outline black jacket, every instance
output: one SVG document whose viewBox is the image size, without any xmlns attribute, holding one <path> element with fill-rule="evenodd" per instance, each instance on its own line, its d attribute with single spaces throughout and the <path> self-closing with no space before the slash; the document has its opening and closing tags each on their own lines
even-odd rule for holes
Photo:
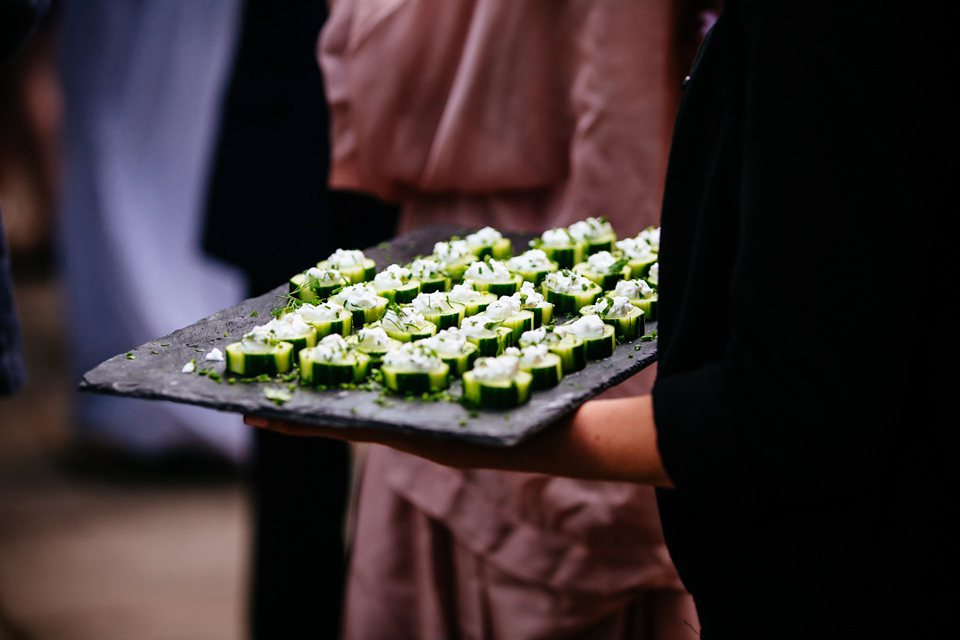
<svg viewBox="0 0 960 640">
<path fill-rule="evenodd" d="M 955 416 L 958 349 L 951 307 L 944 297 L 960 279 L 954 252 L 957 110 L 945 21 L 918 5 L 895 2 L 867 3 L 730 1 L 705 43 L 685 90 L 672 148 L 663 210 L 660 276 L 659 377 L 653 392 L 658 441 L 666 469 L 678 488 L 658 492 L 663 523 L 672 556 L 701 613 L 705 638 L 853 638 L 943 620 L 933 605 L 939 575 L 953 567 L 952 541 L 940 518 L 957 501 Z"/>
</svg>

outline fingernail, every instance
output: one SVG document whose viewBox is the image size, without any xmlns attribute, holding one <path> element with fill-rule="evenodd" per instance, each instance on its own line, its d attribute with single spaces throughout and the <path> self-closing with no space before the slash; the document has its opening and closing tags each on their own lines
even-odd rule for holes
<svg viewBox="0 0 960 640">
<path fill-rule="evenodd" d="M 245 424 L 255 427 L 266 427 L 269 421 L 265 418 L 257 416 L 248 415 L 244 416 L 244 420 Z"/>
</svg>

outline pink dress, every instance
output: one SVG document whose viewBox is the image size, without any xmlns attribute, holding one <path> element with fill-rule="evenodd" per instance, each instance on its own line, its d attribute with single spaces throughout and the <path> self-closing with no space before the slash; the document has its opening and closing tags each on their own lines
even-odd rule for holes
<svg viewBox="0 0 960 640">
<path fill-rule="evenodd" d="M 670 2 L 499 0 L 440 2 L 433 0 L 337 0 L 318 47 L 331 105 L 333 140 L 332 186 L 369 191 L 403 203 L 402 231 L 438 221 L 536 232 L 591 216 L 607 216 L 622 237 L 657 223 L 677 86 L 667 81 Z M 370 446 L 363 467 L 348 579 L 344 637 L 352 640 L 489 638 L 552 639 L 696 638 L 697 615 L 668 558 L 651 489 L 629 484 L 589 482 L 531 474 L 454 470 L 383 447 Z M 608 393 L 619 395 L 649 391 L 653 373 L 647 371 Z"/>
</svg>

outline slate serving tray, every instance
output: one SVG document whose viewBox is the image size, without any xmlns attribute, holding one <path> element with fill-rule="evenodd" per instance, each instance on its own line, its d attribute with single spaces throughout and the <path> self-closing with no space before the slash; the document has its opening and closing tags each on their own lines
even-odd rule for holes
<svg viewBox="0 0 960 640">
<path fill-rule="evenodd" d="M 508 411 L 471 411 L 454 402 L 407 401 L 401 397 L 383 396 L 378 391 L 336 390 L 320 391 L 297 385 L 289 401 L 279 405 L 266 397 L 265 390 L 272 388 L 287 390 L 286 382 L 228 384 L 225 363 L 203 361 L 205 354 L 215 347 L 223 351 L 226 344 L 237 340 L 254 326 L 270 321 L 270 312 L 287 289 L 286 283 L 271 292 L 226 309 L 193 324 L 107 360 L 84 375 L 78 388 L 83 391 L 138 398 L 174 401 L 222 410 L 348 428 L 360 426 L 423 433 L 498 446 L 511 446 L 525 440 L 596 395 L 656 361 L 657 340 L 622 343 L 610 358 L 588 364 L 584 370 L 565 376 L 557 388 L 534 392 L 528 404 Z M 427 226 L 364 252 L 382 268 L 392 263 L 407 263 L 417 256 L 431 254 L 434 242 L 471 231 L 456 225 Z M 195 358 L 199 368 L 215 371 L 223 377 L 218 383 L 215 376 L 181 373 L 183 365 Z M 506 234 L 513 240 L 515 252 L 522 251 L 532 235 Z M 451 386 L 451 394 L 460 396 L 459 380 Z M 656 322 L 646 322 L 647 334 L 656 328 Z"/>
</svg>

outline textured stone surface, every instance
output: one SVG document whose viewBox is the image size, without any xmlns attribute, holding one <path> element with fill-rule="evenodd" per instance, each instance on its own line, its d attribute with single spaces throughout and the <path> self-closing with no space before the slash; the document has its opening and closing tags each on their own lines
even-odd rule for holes
<svg viewBox="0 0 960 640">
<path fill-rule="evenodd" d="M 215 347 L 223 351 L 226 344 L 235 341 L 254 326 L 268 322 L 270 311 L 286 290 L 286 284 L 269 293 L 246 301 L 144 345 L 127 354 L 117 355 L 85 374 L 79 388 L 84 391 L 188 403 L 231 412 L 260 415 L 347 428 L 359 426 L 435 434 L 440 436 L 506 446 L 520 442 L 567 414 L 587 400 L 656 361 L 657 341 L 620 344 L 611 358 L 589 363 L 585 369 L 565 377 L 555 389 L 534 392 L 529 404 L 507 411 L 483 411 L 472 413 L 455 402 L 406 401 L 395 397 L 381 398 L 380 392 L 335 390 L 321 391 L 297 386 L 288 402 L 278 405 L 264 395 L 267 388 L 287 388 L 284 382 L 227 384 L 224 362 L 207 362 L 202 359 Z M 467 231 L 454 225 L 438 225 L 417 230 L 364 253 L 377 261 L 378 269 L 394 262 L 405 263 L 417 256 L 431 253 L 434 242 Z M 221 383 L 203 375 L 181 373 L 183 365 L 195 358 L 199 368 L 215 371 L 223 376 Z M 527 238 L 512 233 L 516 253 L 525 248 Z M 452 395 L 461 395 L 458 381 L 451 388 Z M 647 322 L 648 334 L 657 324 Z"/>
</svg>

